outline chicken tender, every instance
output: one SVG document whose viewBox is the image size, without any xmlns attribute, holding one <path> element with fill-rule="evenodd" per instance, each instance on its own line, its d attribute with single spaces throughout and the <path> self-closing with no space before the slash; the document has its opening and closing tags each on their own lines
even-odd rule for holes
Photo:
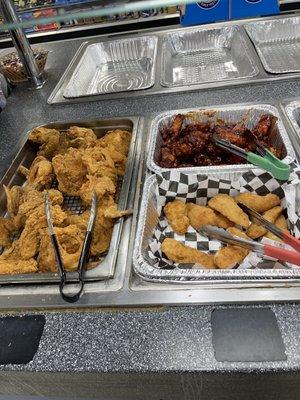
<svg viewBox="0 0 300 400">
<path fill-rule="evenodd" d="M 218 212 L 236 224 L 246 228 L 250 225 L 250 222 L 247 214 L 243 212 L 243 211 L 236 203 L 233 198 L 226 194 L 219 194 L 211 199 L 208 203 L 209 207 Z"/>
<path fill-rule="evenodd" d="M 52 164 L 49 160 L 42 156 L 37 156 L 29 169 L 23 166 L 20 167 L 19 170 L 27 179 L 27 183 L 38 190 L 43 190 L 44 188 L 49 189 L 51 186 L 54 176 Z"/>
<path fill-rule="evenodd" d="M 185 234 L 190 224 L 190 222 L 187 213 L 187 205 L 181 201 L 175 199 L 175 200 L 166 204 L 164 208 L 164 212 L 169 223 L 174 231 L 179 234 Z"/>
<path fill-rule="evenodd" d="M 200 228 L 204 225 L 210 225 L 217 226 L 221 228 L 225 228 L 235 225 L 225 217 L 208 207 L 194 204 L 195 203 L 187 203 L 187 213 L 191 226 L 196 230 Z"/>
<path fill-rule="evenodd" d="M 259 238 L 264 235 L 269 231 L 261 225 L 255 224 L 257 223 L 252 223 L 248 229 L 247 234 L 250 238 L 255 239 Z M 283 210 L 280 206 L 277 206 L 263 213 L 263 218 L 272 223 L 274 223 Z"/>
<path fill-rule="evenodd" d="M 280 205 L 280 198 L 276 195 L 271 193 L 264 196 L 262 196 L 252 193 L 241 193 L 235 197 L 235 201 L 238 203 L 239 202 L 256 211 L 260 213 L 263 212 L 267 211 L 272 208 L 276 206 Z"/>
<path fill-rule="evenodd" d="M 80 196 L 80 189 L 86 181 L 87 169 L 82 160 L 82 154 L 80 150 L 71 148 L 63 155 L 57 155 L 53 158 L 52 162 L 54 170 L 58 183 L 58 189 L 63 193 L 70 196 Z"/>
<path fill-rule="evenodd" d="M 236 265 L 241 263 L 248 254 L 249 250 L 239 246 L 233 245 L 228 245 L 218 250 L 214 257 L 214 262 L 217 268 L 222 269 L 233 269 Z M 226 230 L 234 236 L 240 237 L 246 239 L 250 239 L 245 233 L 235 227 L 231 227 Z"/>
<path fill-rule="evenodd" d="M 214 262 L 214 258 L 213 256 L 192 248 L 181 243 L 175 240 L 170 238 L 166 238 L 163 242 L 161 246 L 162 252 L 166 255 L 168 259 L 176 263 L 183 264 L 199 264 L 205 268 L 210 269 L 215 269 Z"/>
<path fill-rule="evenodd" d="M 287 223 L 285 218 L 282 214 L 276 219 L 275 224 L 275 226 L 283 230 L 284 231 L 288 232 L 288 228 Z M 282 240 L 273 234 L 269 231 L 268 231 L 265 236 L 266 237 L 270 239 L 275 241 L 282 242 Z"/>
</svg>

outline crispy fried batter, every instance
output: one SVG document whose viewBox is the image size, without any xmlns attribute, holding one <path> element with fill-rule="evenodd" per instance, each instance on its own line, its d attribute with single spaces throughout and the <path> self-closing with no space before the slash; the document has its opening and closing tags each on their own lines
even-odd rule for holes
<svg viewBox="0 0 300 400">
<path fill-rule="evenodd" d="M 10 246 L 12 241 L 11 238 L 12 234 L 14 233 L 15 229 L 14 225 L 11 219 L 0 217 L 0 245 L 1 247 L 5 247 Z"/>
<path fill-rule="evenodd" d="M 93 190 L 96 193 L 98 201 L 106 194 L 115 194 L 116 190 L 116 187 L 113 181 L 107 176 L 99 177 L 91 175 L 87 175 L 87 181 L 81 187 L 79 192 L 82 199 L 86 204 L 90 204 L 92 200 Z"/>
<path fill-rule="evenodd" d="M 31 132 L 29 136 L 29 140 L 35 143 L 41 144 L 40 150 L 37 154 L 51 159 L 56 153 L 59 146 L 60 134 L 59 130 L 54 129 L 50 129 L 41 127 L 35 129 Z"/>
<path fill-rule="evenodd" d="M 276 206 L 280 205 L 280 198 L 276 195 L 271 193 L 264 196 L 262 196 L 252 193 L 241 193 L 235 197 L 235 201 L 238 203 L 239 202 L 256 211 L 260 213 L 260 212 L 264 212 Z"/>
<path fill-rule="evenodd" d="M 25 260 L 21 259 L 17 260 L 6 260 L 0 259 L 0 275 L 13 274 L 11 275 L 18 274 L 23 274 L 36 273 L 37 271 L 37 262 L 35 259 Z"/>
<path fill-rule="evenodd" d="M 187 205 L 179 200 L 175 199 L 175 200 L 166 204 L 164 208 L 164 212 L 169 223 L 174 231 L 179 234 L 184 234 L 186 233 L 190 223 L 189 219 L 187 215 Z"/>
<path fill-rule="evenodd" d="M 43 156 L 37 156 L 34 160 L 29 170 L 23 166 L 20 167 L 19 170 L 27 179 L 27 183 L 38 190 L 46 189 L 50 188 L 54 177 L 52 163 Z"/>
<path fill-rule="evenodd" d="M 288 232 L 288 228 L 287 223 L 285 218 L 282 214 L 276 219 L 275 224 L 275 226 L 283 230 L 284 231 Z M 270 232 L 268 231 L 265 236 L 266 237 L 270 239 L 275 241 L 282 242 L 282 240 Z"/>
<path fill-rule="evenodd" d="M 247 235 L 251 238 L 256 239 L 266 234 L 267 233 L 267 229 L 262 226 L 255 223 L 252 223 L 247 231 Z M 263 213 L 263 218 L 272 223 L 276 222 L 275 221 L 281 213 L 283 209 L 279 206 L 277 206 Z"/>
<path fill-rule="evenodd" d="M 82 160 L 82 154 L 80 150 L 71 148 L 63 155 L 58 155 L 53 158 L 52 162 L 54 170 L 58 183 L 58 189 L 63 193 L 70 196 L 78 196 L 80 193 L 80 188 L 86 181 L 87 170 Z"/>
<path fill-rule="evenodd" d="M 182 264 L 187 263 L 195 264 L 199 264 L 205 268 L 210 269 L 215 269 L 214 262 L 214 258 L 213 256 L 192 248 L 181 243 L 175 240 L 170 238 L 165 238 L 161 246 L 162 252 L 166 255 L 168 259 L 176 263 Z"/>
<path fill-rule="evenodd" d="M 6 187 L 8 186 L 3 185 L 5 191 L 7 204 L 7 209 L 8 213 L 12 216 L 17 214 L 19 209 L 19 206 L 22 200 L 24 189 L 16 185 L 11 188 Z"/>
<path fill-rule="evenodd" d="M 220 227 L 225 229 L 229 227 L 235 225 L 225 217 L 208 207 L 194 204 L 195 203 L 187 203 L 187 212 L 190 223 L 193 228 L 197 230 L 204 225 L 211 225 Z"/>
<path fill-rule="evenodd" d="M 236 204 L 233 198 L 226 194 L 219 194 L 211 199 L 208 203 L 209 207 L 218 212 L 236 224 L 246 228 L 249 226 L 250 222 L 248 217 L 246 213 L 244 213 L 242 209 Z"/>
<path fill-rule="evenodd" d="M 127 156 L 129 150 L 131 138 L 131 133 L 127 131 L 118 129 L 117 129 L 113 131 L 108 131 L 103 137 L 98 140 L 96 146 L 106 147 L 107 146 L 114 146 L 114 148 L 125 156 Z"/>
<path fill-rule="evenodd" d="M 218 250 L 214 257 L 214 262 L 218 269 L 230 269 L 235 267 L 236 265 L 241 263 L 248 254 L 249 252 L 248 250 L 242 247 L 233 245 L 228 245 Z M 234 236 L 240 237 L 246 239 L 250 239 L 245 233 L 235 227 L 231 227 L 226 230 Z"/>
<path fill-rule="evenodd" d="M 114 204 L 105 209 L 104 214 L 105 218 L 109 218 L 114 219 L 122 217 L 128 215 L 132 214 L 133 210 L 132 209 L 124 210 L 118 210 L 117 208 L 117 204 Z"/>
</svg>

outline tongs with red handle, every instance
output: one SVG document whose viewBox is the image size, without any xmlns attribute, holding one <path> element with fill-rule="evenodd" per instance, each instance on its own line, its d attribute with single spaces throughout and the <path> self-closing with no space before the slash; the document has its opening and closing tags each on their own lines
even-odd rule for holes
<svg viewBox="0 0 300 400">
<path fill-rule="evenodd" d="M 292 247 L 297 251 L 300 252 L 300 240 L 299 240 L 293 236 L 287 231 L 285 231 L 281 229 L 261 216 L 259 213 L 245 205 L 239 202 L 238 203 L 239 207 L 248 214 L 259 224 L 262 225 L 269 231 L 284 242 L 286 244 Z"/>
<path fill-rule="evenodd" d="M 295 265 L 300 266 L 300 252 L 293 251 L 276 247 L 271 245 L 264 244 L 234 236 L 228 232 L 220 228 L 213 226 L 207 225 L 203 225 L 199 230 L 200 233 L 210 238 L 216 239 L 225 244 L 236 245 L 250 250 L 262 256 L 268 256 L 281 261 L 290 263 Z"/>
<path fill-rule="evenodd" d="M 97 203 L 96 192 L 93 193 L 90 214 L 80 256 L 77 269 L 78 279 L 75 283 L 77 286 L 77 291 L 70 293 L 68 293 L 64 290 L 69 286 L 75 286 L 73 281 L 68 282 L 60 251 L 58 241 L 54 229 L 51 210 L 51 205 L 48 192 L 45 193 L 45 212 L 50 236 L 60 277 L 60 284 L 59 288 L 62 298 L 69 303 L 74 303 L 79 299 L 84 287 L 84 269 L 89 259 L 93 228 L 96 216 Z"/>
</svg>

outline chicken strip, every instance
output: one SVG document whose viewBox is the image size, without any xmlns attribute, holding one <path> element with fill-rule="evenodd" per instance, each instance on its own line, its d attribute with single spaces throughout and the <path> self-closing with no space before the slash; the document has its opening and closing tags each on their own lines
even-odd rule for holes
<svg viewBox="0 0 300 400">
<path fill-rule="evenodd" d="M 238 203 L 239 202 L 256 211 L 260 213 L 260 212 L 264 212 L 276 206 L 280 205 L 280 198 L 276 195 L 271 193 L 264 196 L 262 196 L 252 193 L 241 193 L 235 197 L 235 201 Z"/>
<path fill-rule="evenodd" d="M 288 232 L 288 229 L 287 222 L 284 216 L 282 214 L 276 219 L 275 224 L 275 226 L 283 230 L 284 231 Z M 282 240 L 273 234 L 269 231 L 268 231 L 265 236 L 266 237 L 270 239 L 275 241 L 282 242 Z"/>
<path fill-rule="evenodd" d="M 125 156 L 127 156 L 129 150 L 131 139 L 132 136 L 130 132 L 123 130 L 117 129 L 112 131 L 108 131 L 103 137 L 98 140 L 96 146 L 106 147 L 107 146 L 112 145 L 117 150 Z"/>
<path fill-rule="evenodd" d="M 171 226 L 174 231 L 179 234 L 185 234 L 190 224 L 190 223 L 187 212 L 187 205 L 181 201 L 176 199 L 174 201 L 167 203 L 164 207 L 164 211 L 166 218 L 168 222 Z"/>
<path fill-rule="evenodd" d="M 38 151 L 38 155 L 40 155 L 50 159 L 56 154 L 59 147 L 60 137 L 60 133 L 58 130 L 41 127 L 33 130 L 29 135 L 29 140 L 35 143 L 41 144 L 42 145 Z"/>
<path fill-rule="evenodd" d="M 55 174 L 58 181 L 58 189 L 65 194 L 71 196 L 80 196 L 80 189 L 86 181 L 87 169 L 82 160 L 82 152 L 77 149 L 71 148 L 63 155 L 56 155 L 52 160 L 52 162 Z"/>
<path fill-rule="evenodd" d="M 217 211 L 231 221 L 238 225 L 240 225 L 245 228 L 249 227 L 250 222 L 247 214 L 243 212 L 243 211 L 236 203 L 233 198 L 226 194 L 218 194 L 208 202 L 208 206 L 214 210 Z"/>
<path fill-rule="evenodd" d="M 49 189 L 51 186 L 54 176 L 52 164 L 49 160 L 42 156 L 37 156 L 34 160 L 29 170 L 23 166 L 20 167 L 19 170 L 27 179 L 27 183 L 38 190 Z"/>
<path fill-rule="evenodd" d="M 267 233 L 268 231 L 266 228 L 261 225 L 255 224 L 257 223 L 252 223 L 248 229 L 247 234 L 250 238 L 255 239 L 259 238 Z M 263 213 L 263 218 L 272 223 L 274 223 L 281 213 L 283 209 L 279 206 L 277 206 Z"/>
<path fill-rule="evenodd" d="M 215 212 L 215 211 L 208 207 L 194 204 L 195 203 L 187 203 L 187 213 L 191 226 L 196 230 L 200 228 L 204 225 L 210 225 L 217 226 L 221 228 L 227 228 L 234 225 L 234 224 L 221 214 Z"/>
<path fill-rule="evenodd" d="M 242 262 L 249 252 L 250 251 L 240 246 L 232 245 L 228 245 L 218 250 L 214 257 L 214 262 L 217 268 L 222 269 L 231 269 Z M 246 239 L 250 239 L 245 233 L 235 227 L 231 227 L 226 230 L 234 236 L 240 237 Z"/>
<path fill-rule="evenodd" d="M 91 175 L 87 175 L 87 182 L 84 183 L 80 189 L 79 193 L 81 198 L 85 204 L 90 204 L 92 200 L 93 192 L 95 191 L 98 201 L 106 194 L 115 194 L 116 190 L 116 187 L 113 181 L 109 178 L 107 176 L 99 177 Z"/>
<path fill-rule="evenodd" d="M 162 252 L 166 255 L 168 259 L 176 263 L 183 264 L 199 264 L 205 268 L 210 269 L 215 269 L 214 263 L 214 259 L 213 255 L 210 255 L 185 245 L 175 240 L 170 238 L 165 238 L 161 246 Z"/>
</svg>

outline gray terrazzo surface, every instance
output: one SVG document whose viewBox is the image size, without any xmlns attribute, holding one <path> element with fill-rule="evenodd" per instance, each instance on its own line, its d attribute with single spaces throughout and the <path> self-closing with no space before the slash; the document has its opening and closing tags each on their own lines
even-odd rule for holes
<svg viewBox="0 0 300 400">
<path fill-rule="evenodd" d="M 273 306 L 287 350 L 287 361 L 274 363 L 219 363 L 215 360 L 211 340 L 210 315 L 213 307 L 186 307 L 152 311 L 139 311 L 50 313 L 46 314 L 46 325 L 38 351 L 32 362 L 24 366 L 9 365 L 0 367 L 4 370 L 50 371 L 115 371 L 174 371 L 259 370 L 297 370 L 300 365 L 299 341 L 300 337 L 300 308 L 294 304 L 283 306 Z M 210 105 L 257 101 L 277 101 L 286 97 L 298 96 L 300 92 L 300 81 L 273 83 L 266 85 L 247 86 L 164 96 L 156 96 L 130 100 L 130 94 L 127 99 L 75 104 L 64 106 L 59 105 L 51 106 L 46 103 L 48 97 L 78 47 L 79 40 L 44 45 L 51 50 L 47 66 L 47 83 L 41 91 L 27 90 L 22 87 L 16 88 L 8 100 L 7 108 L 0 114 L 1 131 L 0 154 L 0 175 L 4 173 L 25 137 L 24 132 L 28 127 L 53 121 L 124 116 L 129 115 L 144 115 L 165 110 Z"/>
<path fill-rule="evenodd" d="M 215 360 L 211 339 L 212 335 L 210 321 L 212 310 L 217 307 L 183 307 L 159 310 L 118 312 L 100 311 L 96 313 L 52 313 L 46 314 L 46 324 L 39 348 L 33 360 L 24 366 L 11 365 L 1 366 L 2 370 L 42 371 L 47 372 L 80 371 L 117 372 L 158 372 L 167 371 L 171 372 L 202 371 L 237 371 L 241 372 L 254 371 L 260 372 L 286 370 L 291 371 L 300 369 L 299 339 L 300 335 L 300 308 L 295 305 L 270 306 L 275 313 L 286 349 L 287 361 L 283 362 L 253 362 L 249 363 L 237 362 L 219 362 Z"/>
</svg>

